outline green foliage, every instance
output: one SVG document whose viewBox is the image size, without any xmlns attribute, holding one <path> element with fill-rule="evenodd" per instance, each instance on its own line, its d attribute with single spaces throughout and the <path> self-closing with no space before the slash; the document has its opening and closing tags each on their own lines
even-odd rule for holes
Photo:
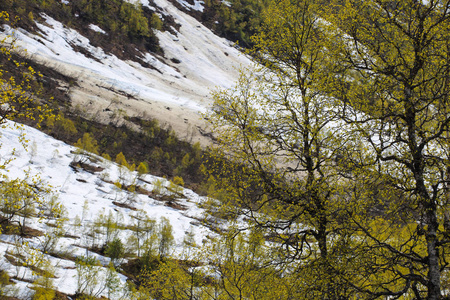
<svg viewBox="0 0 450 300">
<path fill-rule="evenodd" d="M 90 1 L 84 0 L 75 0 L 67 4 L 52 0 L 34 1 L 16 0 L 14 4 L 9 5 L 9 0 L 0 2 L 0 10 L 5 10 L 9 12 L 13 18 L 17 18 L 19 26 L 29 31 L 37 31 L 37 27 L 33 20 L 40 21 L 40 15 L 44 13 L 88 36 L 93 44 L 103 47 L 106 52 L 112 52 L 118 55 L 124 55 L 119 51 L 115 50 L 112 44 L 119 44 L 120 46 L 133 51 L 136 47 L 142 50 L 160 51 L 157 38 L 153 31 L 153 28 L 160 30 L 162 27 L 162 22 L 157 15 L 147 8 L 144 10 L 142 4 L 118 0 L 105 1 L 97 0 Z M 107 34 L 101 34 L 88 29 L 88 24 L 96 24 L 104 30 Z M 4 23 L 4 20 L 0 20 L 0 23 Z"/>
<path fill-rule="evenodd" d="M 172 247 L 174 244 L 173 229 L 172 225 L 170 223 L 169 219 L 162 217 L 160 221 L 159 228 L 159 241 L 158 250 L 160 258 L 164 258 L 168 256 L 170 252 Z"/>
<path fill-rule="evenodd" d="M 156 194 L 158 194 L 156 195 L 161 194 L 162 191 L 164 187 L 163 182 L 161 179 L 158 179 L 153 182 L 153 188 L 152 193 Z"/>
<path fill-rule="evenodd" d="M 137 258 L 141 258 L 142 252 L 151 254 L 153 256 L 156 233 L 156 221 L 148 216 L 144 211 L 138 211 L 138 213 L 132 216 L 134 223 L 131 229 L 133 232 L 133 234 L 136 238 L 135 244 L 133 248 L 137 253 Z"/>
<path fill-rule="evenodd" d="M 107 290 L 107 294 L 109 299 L 111 299 L 119 294 L 122 289 L 120 286 L 120 278 L 114 267 L 114 265 L 110 263 L 108 266 L 105 281 L 104 283 Z"/>
<path fill-rule="evenodd" d="M 14 291 L 15 292 L 12 286 L 12 282 L 10 282 L 10 277 L 6 271 L 2 270 L 0 270 L 0 295 L 3 296 L 7 296 L 14 295 Z"/>
<path fill-rule="evenodd" d="M 104 231 L 106 242 L 106 244 L 108 244 L 112 241 L 116 239 L 117 239 L 118 232 L 120 224 L 120 221 L 122 218 L 121 214 L 116 212 L 114 216 L 113 211 L 109 211 L 108 215 L 103 214 L 105 213 L 100 213 L 97 217 L 95 221 L 97 223 L 101 226 L 103 231 Z"/>
<path fill-rule="evenodd" d="M 174 131 L 172 130 L 170 130 L 167 139 L 165 141 L 165 146 L 168 147 L 172 147 L 176 145 L 177 141 L 176 135 Z"/>
<path fill-rule="evenodd" d="M 120 187 L 116 184 L 117 187 L 120 188 L 124 187 L 127 183 L 128 171 L 130 167 L 123 153 L 121 152 L 118 154 L 117 155 L 115 161 L 118 165 L 119 163 L 119 175 L 120 181 L 116 183 L 120 183 Z"/>
<path fill-rule="evenodd" d="M 42 252 L 47 253 L 55 253 L 55 251 L 59 250 L 58 243 L 61 237 L 63 237 L 65 233 L 64 226 L 68 220 L 67 215 L 67 211 L 63 205 L 58 201 L 56 196 L 52 196 L 48 202 L 44 203 L 46 207 L 45 215 L 47 220 L 47 230 L 41 242 L 41 246 Z"/>
<path fill-rule="evenodd" d="M 170 182 L 168 189 L 174 193 L 179 195 L 182 194 L 184 183 L 183 178 L 178 176 L 175 176 Z"/>
<path fill-rule="evenodd" d="M 226 194 L 224 206 L 230 209 L 230 214 L 243 214 L 254 222 L 274 229 L 273 236 L 281 243 L 288 243 L 292 237 L 275 229 L 294 223 L 306 225 L 310 230 L 298 230 L 295 234 L 299 242 L 290 245 L 285 254 L 295 260 L 310 256 L 325 260 L 329 250 L 329 238 L 341 225 L 330 217 L 333 213 L 342 209 L 340 202 L 336 197 L 340 188 L 331 153 L 344 146 L 345 139 L 341 139 L 338 132 L 328 131 L 328 125 L 337 121 L 337 117 L 331 108 L 335 106 L 333 100 L 320 91 L 321 84 L 329 75 L 323 71 L 329 60 L 323 51 L 327 41 L 326 33 L 318 26 L 317 5 L 310 1 L 300 1 L 294 4 L 290 1 L 272 2 L 264 12 L 261 33 L 254 38 L 255 46 L 254 51 L 262 57 L 260 67 L 255 70 L 243 70 L 235 90 L 222 91 L 214 95 L 216 110 L 208 117 L 218 138 L 218 146 L 212 154 L 215 162 L 210 167 L 212 177 L 210 187 L 220 194 Z M 318 247 L 307 247 L 312 239 Z M 236 205 L 241 211 L 234 209 Z"/>
<path fill-rule="evenodd" d="M 103 158 L 109 161 L 111 161 L 111 156 L 107 153 L 103 153 L 102 156 Z"/>
<path fill-rule="evenodd" d="M 151 161 L 150 167 L 181 177 L 168 188 L 174 190 L 194 170 L 210 168 L 205 190 L 209 195 L 211 217 L 222 218 L 244 216 L 253 230 L 247 235 L 234 230 L 208 244 L 201 261 L 207 271 L 168 259 L 174 241 L 171 224 L 163 218 L 156 231 L 155 222 L 143 214 L 136 217 L 132 247 L 145 268 L 140 287 L 141 297 L 166 299 L 203 297 L 221 299 L 374 299 L 378 298 L 439 299 L 448 290 L 449 220 L 448 207 L 449 125 L 448 54 L 449 30 L 448 3 L 406 1 L 278 1 L 264 4 L 234 1 L 228 6 L 223 2 L 206 1 L 205 6 L 217 8 L 218 30 L 254 45 L 252 53 L 259 61 L 260 67 L 253 71 L 244 71 L 235 89 L 216 93 L 214 97 L 216 110 L 210 116 L 219 145 L 203 165 L 200 146 L 184 147 L 171 130 L 163 130 L 151 121 L 139 121 L 143 134 L 134 133 L 125 127 L 115 128 L 110 132 L 85 120 L 76 122 L 81 134 L 89 130 L 102 137 L 102 146 L 119 158 L 118 163 L 131 169 L 122 152 L 130 140 L 139 138 L 147 149 L 138 161 Z M 97 20 L 103 27 L 134 39 L 145 38 L 152 33 L 142 16 L 142 7 L 115 1 L 74 1 L 73 8 L 83 20 Z M 12 219 L 37 212 L 32 204 L 16 213 L 8 204 L 24 198 L 21 183 L 11 184 L 5 180 L 2 204 L 4 219 Z M 76 262 L 79 270 L 79 293 L 95 294 L 94 289 L 85 284 L 99 266 L 81 260 Z M 55 117 L 47 122 L 48 128 L 65 127 Z M 251 40 L 246 33 L 249 27 L 260 31 Z M 55 1 L 41 1 L 42 7 L 52 9 Z M 118 14 L 106 17 L 104 11 L 111 6 Z M 112 251 L 115 238 L 108 244 L 107 255 L 116 256 Z M 156 193 L 161 193 L 162 181 L 154 183 Z M 101 225 L 91 227 L 94 236 Z M 223 211 L 214 207 L 219 200 Z M 19 14 L 26 14 L 27 10 L 20 7 Z M 138 174 L 143 173 L 143 167 L 138 165 Z M 12 2 L 6 1 L 1 5 L 12 6 Z"/>
<path fill-rule="evenodd" d="M 30 218 L 34 216 L 38 216 L 36 209 L 45 207 L 48 200 L 47 196 L 51 193 L 51 189 L 44 184 L 38 176 L 31 177 L 27 175 L 25 179 L 4 180 L 0 185 L 1 196 L 0 200 L 1 224 L 5 229 L 12 228 L 8 225 L 17 225 L 19 234 L 24 235 L 26 231 L 27 223 Z M 60 210 L 60 206 L 56 206 L 51 209 L 50 214 L 57 214 Z M 38 215 L 43 216 L 44 211 L 41 211 Z"/>
<path fill-rule="evenodd" d="M 162 20 L 156 14 L 152 14 L 150 21 L 150 27 L 155 29 L 158 30 L 162 30 L 163 24 Z"/>
<path fill-rule="evenodd" d="M 446 85 L 449 66 L 448 45 L 449 3 L 426 2 L 406 1 L 334 1 L 327 3 L 316 1 L 273 1 L 263 11 L 261 30 L 252 40 L 255 46 L 251 52 L 261 63 L 255 70 L 244 70 L 235 89 L 216 93 L 214 111 L 208 116 L 218 137 L 218 146 L 208 164 L 211 168 L 209 188 L 226 194 L 224 206 L 234 213 L 249 218 L 252 225 L 269 230 L 270 239 L 280 245 L 275 257 L 281 260 L 279 265 L 295 269 L 295 274 L 287 271 L 285 278 L 295 280 L 298 293 L 294 298 L 315 299 L 339 299 L 395 297 L 407 299 L 441 299 L 445 279 L 449 271 L 443 262 L 447 260 L 448 208 L 447 186 L 441 183 L 448 181 L 449 141 L 448 89 Z M 226 291 L 243 291 L 250 283 L 241 286 L 242 281 L 232 281 Z M 233 274 L 245 274 L 232 266 Z"/>
<path fill-rule="evenodd" d="M 239 233 L 231 229 L 230 233 L 212 240 L 202 248 L 195 252 L 191 253 L 189 262 L 166 259 L 154 265 L 152 269 L 143 270 L 139 277 L 140 283 L 139 292 L 148 298 L 169 299 L 217 299 L 296 299 L 300 295 L 296 293 L 297 288 L 295 279 L 278 267 L 270 254 L 271 250 L 265 243 L 261 232 L 253 231 L 248 234 Z"/>
<path fill-rule="evenodd" d="M 129 167 L 129 165 L 123 153 L 121 151 L 116 157 L 115 162 L 121 166 L 123 166 L 127 168 Z"/>
<path fill-rule="evenodd" d="M 120 265 L 120 260 L 124 257 L 125 251 L 124 246 L 120 238 L 116 237 L 110 242 L 106 245 L 105 255 L 113 260 L 113 264 L 117 266 L 119 263 Z"/>
<path fill-rule="evenodd" d="M 143 279 L 138 291 L 143 295 L 149 298 L 168 299 L 194 299 L 203 299 L 207 294 L 197 289 L 201 277 L 194 273 L 189 273 L 185 268 L 175 261 L 168 260 L 159 264 L 158 268 L 150 272 L 143 272 L 140 277 Z"/>
<path fill-rule="evenodd" d="M 232 230 L 219 240 L 213 240 L 207 251 L 210 251 L 208 257 L 210 264 L 216 266 L 219 278 L 214 284 L 222 293 L 226 293 L 226 299 L 288 299 L 295 296 L 296 291 L 290 285 L 290 274 L 286 273 L 286 278 L 280 278 L 281 272 L 271 263 L 270 249 L 264 243 L 262 232 L 256 231 L 252 231 L 247 234 L 236 232 Z"/>
<path fill-rule="evenodd" d="M 182 164 L 183 169 L 187 169 L 191 167 L 195 162 L 195 158 L 192 158 L 191 160 L 189 153 L 186 153 L 185 157 L 184 155 L 181 161 L 181 166 Z"/>
<path fill-rule="evenodd" d="M 261 22 L 261 15 L 263 8 L 267 5 L 268 1 L 242 0 L 221 1 L 213 0 L 205 1 L 205 11 L 202 15 L 202 21 L 206 23 L 211 28 L 220 35 L 234 42 L 238 42 L 242 46 L 249 48 L 253 45 L 250 37 L 257 33 Z"/>
<path fill-rule="evenodd" d="M 137 125 L 141 127 L 141 131 L 132 130 L 131 127 L 122 126 L 118 128 L 114 127 L 110 127 L 85 119 L 81 116 L 67 115 L 63 117 L 60 115 L 53 120 L 53 127 L 48 125 L 43 127 L 44 131 L 57 136 L 68 143 L 76 143 L 87 132 L 94 139 L 98 141 L 98 151 L 103 156 L 107 154 L 114 159 L 121 151 L 129 165 L 137 164 L 138 168 L 141 161 L 147 166 L 150 173 L 161 176 L 165 175 L 167 177 L 182 176 L 187 186 L 194 187 L 191 185 L 201 181 L 204 175 L 198 168 L 203 162 L 203 151 L 198 143 L 193 145 L 180 140 L 166 129 L 159 127 L 159 123 L 155 120 L 140 120 L 134 117 L 129 119 Z M 60 122 L 67 123 L 69 119 L 75 126 L 75 133 L 71 134 L 64 134 L 62 129 L 58 125 Z M 181 162 L 183 158 L 189 153 L 190 162 L 189 167 L 185 168 L 181 164 L 176 164 L 176 162 Z M 165 140 L 170 137 L 173 146 L 167 148 Z M 74 159 L 86 158 L 79 155 Z"/>
<path fill-rule="evenodd" d="M 58 138 L 62 138 L 74 135 L 78 132 L 73 121 L 69 119 L 64 117 L 62 113 L 58 113 L 60 114 L 55 118 L 49 118 L 47 121 L 47 126 L 50 128 L 52 133 Z"/>
<path fill-rule="evenodd" d="M 148 165 L 146 163 L 142 162 L 138 165 L 137 171 L 140 178 L 143 175 L 148 173 Z"/>
<path fill-rule="evenodd" d="M 78 140 L 75 144 L 75 145 L 78 149 L 76 153 L 77 154 L 74 158 L 74 162 L 85 162 L 89 160 L 89 153 L 97 154 L 98 156 L 98 149 L 99 147 L 97 142 L 92 135 L 86 132 L 87 133 L 84 133 L 82 138 L 78 139 Z"/>
<path fill-rule="evenodd" d="M 9 283 L 9 278 L 8 273 L 4 271 L 0 271 L 0 284 L 1 286 L 8 285 Z"/>
<path fill-rule="evenodd" d="M 152 26 L 159 26 L 159 24 L 155 18 L 156 14 L 145 15 L 141 4 L 130 3 L 125 1 L 113 0 L 106 2 L 98 0 L 92 1 L 78 0 L 72 2 L 72 12 L 78 13 L 80 18 L 81 18 L 85 21 L 97 24 L 108 33 L 124 37 L 130 41 L 141 43 L 142 41 L 146 41 L 150 38 L 157 42 L 156 38 L 151 30 Z"/>
<path fill-rule="evenodd" d="M 148 21 L 142 13 L 142 9 L 141 5 L 137 5 L 130 3 L 126 2 L 122 2 L 119 15 L 122 20 L 126 23 L 122 26 L 122 30 L 129 33 L 133 37 L 138 37 L 140 36 L 147 37 L 151 34 L 149 32 Z"/>
<path fill-rule="evenodd" d="M 94 296 L 97 286 L 99 282 L 100 262 L 94 257 L 82 256 L 77 258 L 75 262 L 77 274 L 77 287 L 76 294 L 84 294 L 88 296 Z"/>
<path fill-rule="evenodd" d="M 33 283 L 33 288 L 35 292 L 32 299 L 35 300 L 51 300 L 55 298 L 55 289 L 53 283 L 51 279 L 47 277 L 38 277 Z"/>
<path fill-rule="evenodd" d="M 77 147 L 88 152 L 95 153 L 93 154 L 98 154 L 98 145 L 96 140 L 88 133 L 84 133 L 82 139 L 79 139 L 75 145 Z"/>
<path fill-rule="evenodd" d="M 152 151 L 150 159 L 156 163 L 159 162 L 162 158 L 164 154 L 163 150 L 161 148 L 157 147 Z"/>
<path fill-rule="evenodd" d="M 42 104 L 36 100 L 41 94 L 43 90 L 41 85 L 38 80 L 42 75 L 22 59 L 22 61 L 13 54 L 16 50 L 15 40 L 9 36 L 0 39 L 0 86 L 2 86 L 0 93 L 0 124 L 4 124 L 8 118 L 9 120 L 20 119 L 27 119 L 36 123 L 37 127 L 40 127 L 41 123 L 46 119 L 53 116 L 52 112 L 47 105 Z M 7 22 L 15 23 L 10 18 L 9 13 L 4 11 L 0 11 L 0 23 Z"/>
</svg>

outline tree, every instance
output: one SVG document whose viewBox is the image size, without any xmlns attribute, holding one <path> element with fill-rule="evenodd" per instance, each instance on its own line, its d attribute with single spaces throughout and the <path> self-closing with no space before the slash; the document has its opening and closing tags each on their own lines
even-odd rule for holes
<svg viewBox="0 0 450 300">
<path fill-rule="evenodd" d="M 54 289 L 54 285 L 51 279 L 47 276 L 43 276 L 36 279 L 33 283 L 33 288 L 35 292 L 32 299 L 35 300 L 41 300 L 54 299 L 56 294 Z"/>
<path fill-rule="evenodd" d="M 133 172 L 135 169 L 135 164 L 131 165 L 126 161 L 125 155 L 121 152 L 116 155 L 116 157 L 115 162 L 118 164 L 119 176 L 120 183 L 123 185 L 130 185 L 130 187 L 135 185 L 135 180 L 130 178 L 130 172 Z M 128 182 L 130 181 L 134 181 L 132 183 Z M 132 192 L 134 191 L 129 191 Z"/>
<path fill-rule="evenodd" d="M 120 9 L 120 18 L 123 20 L 124 24 L 122 28 L 131 38 L 141 37 L 146 37 L 150 36 L 149 22 L 147 18 L 143 15 L 142 8 L 141 4 L 134 4 L 126 2 L 122 2 Z"/>
<path fill-rule="evenodd" d="M 111 242 L 107 243 L 105 253 L 105 255 L 111 258 L 114 266 L 116 266 L 120 265 L 121 261 L 124 256 L 125 252 L 124 246 L 120 238 L 116 237 Z"/>
<path fill-rule="evenodd" d="M 309 1 L 280 1 L 268 7 L 264 15 L 261 33 L 256 36 L 254 54 L 263 66 L 255 72 L 243 75 L 234 90 L 215 93 L 215 111 L 209 116 L 218 140 L 211 171 L 219 186 L 226 190 L 232 203 L 244 209 L 236 211 L 250 218 L 255 226 L 267 229 L 283 244 L 283 254 L 303 262 L 302 270 L 312 274 L 305 266 L 321 265 L 331 281 L 323 281 L 316 285 L 317 292 L 330 298 L 349 297 L 414 297 L 418 299 L 440 299 L 448 272 L 447 264 L 450 215 L 448 211 L 449 149 L 449 49 L 450 1 L 374 1 L 336 1 L 328 3 Z"/>
<path fill-rule="evenodd" d="M 170 220 L 162 216 L 160 221 L 159 228 L 159 235 L 160 233 L 159 240 L 158 251 L 161 259 L 167 257 L 171 248 L 174 244 L 173 229 L 172 225 L 170 224 Z"/>
<path fill-rule="evenodd" d="M 177 299 L 181 300 L 196 299 L 204 299 L 200 296 L 203 294 L 199 289 L 196 289 L 196 282 L 194 281 L 200 277 L 195 277 L 194 272 L 190 273 L 185 268 L 175 261 L 167 260 L 159 265 L 157 269 L 150 272 L 146 270 L 140 275 L 141 283 L 139 289 L 139 293 L 143 296 L 153 299 Z"/>
<path fill-rule="evenodd" d="M 308 264 L 316 268 L 318 264 L 326 275 L 334 270 L 328 266 L 331 241 L 339 237 L 336 232 L 345 223 L 338 219 L 344 204 L 339 198 L 343 183 L 338 181 L 340 171 L 336 169 L 336 157 L 340 149 L 345 147 L 347 140 L 333 125 L 338 121 L 340 104 L 321 90 L 324 83 L 333 79 L 328 69 L 333 66 L 326 51 L 329 35 L 321 26 L 322 22 L 317 14 L 319 7 L 315 1 L 287 1 L 273 1 L 265 10 L 260 34 L 253 38 L 255 47 L 251 53 L 259 60 L 261 66 L 252 71 L 244 70 L 234 90 L 217 92 L 214 96 L 214 110 L 208 117 L 212 125 L 212 130 L 218 139 L 218 146 L 213 154 L 215 164 L 210 164 L 210 170 L 216 181 L 217 185 L 226 191 L 232 207 L 239 206 L 238 214 L 244 214 L 254 226 L 265 229 L 267 234 L 285 250 L 279 253 L 285 261 L 299 260 L 304 262 L 304 273 Z M 317 291 L 338 297 L 345 284 L 328 282 L 327 291 L 323 291 L 324 281 L 309 282 Z"/>
<path fill-rule="evenodd" d="M 77 274 L 77 288 L 76 293 L 78 296 L 83 295 L 93 296 L 97 296 L 98 291 L 99 277 L 101 269 L 101 265 L 99 261 L 94 257 L 88 257 L 82 256 L 77 258 L 75 262 Z"/>
<path fill-rule="evenodd" d="M 76 155 L 74 157 L 73 161 L 75 162 L 86 163 L 89 159 L 90 153 L 98 155 L 98 144 L 94 137 L 89 133 L 85 132 L 87 133 L 84 133 L 82 138 L 78 139 L 79 140 L 75 143 L 75 147 L 77 147 Z"/>
<path fill-rule="evenodd" d="M 392 268 L 392 272 L 399 274 L 404 285 L 395 290 L 384 290 L 377 294 L 399 295 L 408 292 L 413 293 L 416 299 L 441 299 L 443 279 L 448 272 L 446 261 L 448 253 L 449 215 L 448 187 L 449 173 L 449 138 L 448 129 L 450 121 L 449 107 L 450 35 L 448 30 L 450 23 L 450 1 L 417 1 L 413 0 L 393 1 L 375 1 L 335 1 L 324 9 L 324 14 L 329 22 L 335 26 L 333 30 L 340 30 L 339 43 L 333 48 L 341 69 L 335 81 L 329 88 L 336 97 L 348 103 L 342 118 L 353 127 L 353 133 L 364 142 L 369 151 L 365 163 L 374 165 L 370 172 L 381 175 L 391 188 L 391 193 L 402 193 L 404 198 L 403 209 L 409 212 L 405 217 L 403 228 L 413 226 L 401 244 L 391 238 L 383 238 L 367 230 L 367 224 L 360 224 L 374 245 L 383 249 L 402 263 Z M 403 269 L 406 264 L 410 270 Z"/>
<path fill-rule="evenodd" d="M 16 224 L 18 228 L 18 233 L 25 236 L 27 225 L 27 221 L 33 216 L 37 216 L 37 208 L 42 209 L 46 207 L 47 197 L 51 192 L 51 189 L 47 187 L 38 176 L 30 176 L 26 172 L 26 179 L 21 179 L 17 178 L 11 180 L 7 179 L 0 184 L 0 224 L 5 227 Z M 57 213 L 60 211 L 60 207 L 54 207 L 49 210 L 50 213 Z"/>
<path fill-rule="evenodd" d="M 39 98 L 43 89 L 37 79 L 43 76 L 24 62 L 20 60 L 20 56 L 16 60 L 17 52 L 21 53 L 16 47 L 14 39 L 10 36 L 7 36 L 0 40 L 0 51 L 2 58 L 0 68 L 0 124 L 4 124 L 8 120 L 23 118 L 36 121 L 39 126 L 42 121 L 52 115 L 52 111 L 46 105 L 39 103 Z M 10 20 L 9 13 L 0 10 L 0 20 L 1 20 L 14 26 L 14 20 Z M 6 65 L 13 69 L 20 70 L 16 72 L 6 70 Z"/>
<path fill-rule="evenodd" d="M 138 165 L 137 170 L 139 180 L 140 179 L 142 179 L 144 175 L 148 173 L 148 167 L 146 163 L 142 162 Z"/>
<path fill-rule="evenodd" d="M 213 289 L 222 294 L 218 299 L 298 299 L 302 297 L 300 294 L 296 296 L 296 290 L 291 287 L 291 274 L 275 262 L 270 254 L 272 248 L 265 243 L 263 233 L 260 229 L 253 230 L 249 232 L 239 232 L 234 228 L 230 228 L 229 232 L 225 234 L 217 239 L 212 240 L 206 250 L 208 253 L 205 258 L 211 266 L 211 270 L 209 276 L 213 276 L 216 280 L 212 282 Z M 208 288 L 204 288 L 208 293 Z"/>
<path fill-rule="evenodd" d="M 132 215 L 131 216 L 133 220 L 133 224 L 131 228 L 133 232 L 132 236 L 136 238 L 134 242 L 133 248 L 137 253 L 137 257 L 141 259 L 141 250 L 144 246 L 144 255 L 150 256 L 154 255 L 154 247 L 156 236 L 156 221 L 148 216 L 146 212 L 142 210 L 138 210 L 136 214 Z"/>
</svg>

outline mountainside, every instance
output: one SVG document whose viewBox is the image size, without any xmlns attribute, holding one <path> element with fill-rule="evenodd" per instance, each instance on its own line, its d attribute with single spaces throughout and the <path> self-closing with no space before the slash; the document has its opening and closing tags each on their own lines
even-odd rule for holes
<svg viewBox="0 0 450 300">
<path fill-rule="evenodd" d="M 238 0 L 141 0 L 0 0 L 0 27 L 3 31 L 0 47 L 0 253 L 0 299 L 156 299 L 160 300 L 289 299 L 450 299 L 450 132 L 450 87 L 449 83 L 450 1 L 388 0 L 384 1 Z M 256 63 L 240 53 L 238 47 L 212 33 L 240 42 Z M 216 86 L 223 88 L 209 93 Z"/>
<path fill-rule="evenodd" d="M 8 121 L 2 130 L 0 141 L 0 156 L 6 167 L 2 175 L 3 187 L 0 252 L 0 294 L 28 299 L 49 287 L 57 291 L 57 297 L 63 299 L 81 294 L 112 299 L 131 298 L 127 280 L 134 279 L 146 263 L 151 264 L 153 257 L 173 257 L 180 260 L 187 259 L 193 248 L 210 240 L 225 221 L 208 216 L 203 207 L 208 199 L 182 187 L 183 180 L 176 177 L 172 181 L 140 172 L 126 163 L 118 164 L 68 145 L 37 130 Z M 179 137 L 206 145 L 210 143 L 201 114 L 211 106 L 211 89 L 231 87 L 238 76 L 239 68 L 250 65 L 251 61 L 231 42 L 217 36 L 193 17 L 180 10 L 193 10 L 195 14 L 201 14 L 204 8 L 201 1 L 172 3 L 165 0 L 142 1 L 142 7 L 148 14 L 152 11 L 165 20 L 170 20 L 173 26 L 164 25 L 165 30 L 153 30 L 160 48 L 156 51 L 136 47 L 132 52 L 120 54 L 120 50 L 101 46 L 109 33 L 95 23 L 85 24 L 82 31 L 72 28 L 43 12 L 34 16 L 34 21 L 23 28 L 4 25 L 0 37 L 7 43 L 14 41 L 15 53 L 26 59 L 44 74 L 44 84 L 51 81 L 49 94 L 58 93 L 56 100 L 70 114 L 74 111 L 87 120 L 117 127 L 124 122 L 132 127 L 141 120 L 158 120 L 164 128 L 172 128 Z M 122 253 L 118 258 L 108 250 L 117 241 L 120 245 Z M 185 162 L 170 158 L 175 167 Z M 10 193 L 7 187 L 13 187 L 21 191 Z M 114 287 L 104 283 L 114 280 Z M 28 198 L 20 205 L 15 201 Z M 11 203 L 21 208 L 12 208 Z"/>
<path fill-rule="evenodd" d="M 199 133 L 199 127 L 203 128 L 201 117 L 198 113 L 204 111 L 211 103 L 209 92 L 216 87 L 230 87 L 237 78 L 239 68 L 250 64 L 250 60 L 234 47 L 233 43 L 218 37 L 194 18 L 176 8 L 171 2 L 163 0 L 157 0 L 151 4 L 147 1 L 141 2 L 144 8 L 157 12 L 162 18 L 173 20 L 174 26 L 170 26 L 170 30 L 162 31 L 154 30 L 162 53 L 137 50 L 133 59 L 120 58 L 99 47 L 92 46 L 92 42 L 80 33 L 49 16 L 42 14 L 35 20 L 36 32 L 32 33 L 19 28 L 13 29 L 6 27 L 4 34 L 12 36 L 16 39 L 16 45 L 26 50 L 29 58 L 59 72 L 72 80 L 68 83 L 60 82 L 61 88 L 67 92 L 71 100 L 72 106 L 78 106 L 88 115 L 94 116 L 99 120 L 108 123 L 113 112 L 121 109 L 131 116 L 146 116 L 158 119 L 161 123 L 170 125 L 180 136 L 191 130 L 195 141 L 207 142 Z M 100 41 L 108 34 L 96 24 L 83 24 L 89 26 L 92 35 Z M 198 1 L 193 5 L 181 2 L 186 8 L 202 10 L 202 5 Z"/>
<path fill-rule="evenodd" d="M 40 199 L 28 204 L 29 214 L 18 218 L 24 224 L 22 236 L 12 235 L 13 230 L 4 229 L 0 237 L 0 252 L 5 254 L 0 257 L 0 268 L 12 277 L 14 285 L 10 285 L 6 288 L 0 283 L 0 287 L 3 292 L 11 290 L 7 295 L 14 295 L 24 299 L 29 298 L 33 293 L 32 284 L 41 274 L 39 270 L 51 271 L 55 289 L 70 296 L 81 292 L 88 293 L 77 281 L 80 274 L 76 261 L 76 257 L 91 257 L 99 260 L 98 284 L 91 287 L 97 297 L 108 296 L 109 290 L 104 288 L 102 278 L 107 275 L 108 263 L 112 260 L 105 255 L 103 247 L 115 238 L 120 238 L 124 245 L 126 252 L 135 251 L 136 246 L 130 236 L 139 236 L 135 229 L 146 220 L 153 226 L 155 248 L 160 243 L 159 226 L 166 221 L 172 226 L 173 243 L 167 253 L 181 258 L 187 246 L 185 242 L 186 237 L 190 235 L 192 245 L 201 245 L 206 236 L 214 236 L 214 232 L 202 225 L 205 215 L 204 210 L 198 207 L 206 199 L 187 189 L 171 184 L 168 180 L 149 175 L 140 175 L 136 172 L 130 172 L 125 166 L 121 166 L 91 154 L 80 154 L 75 147 L 68 145 L 27 126 L 17 129 L 12 121 L 2 128 L 0 155 L 3 163 L 7 160 L 13 159 L 2 173 L 4 181 L 20 179 L 30 182 L 38 178 L 37 187 L 51 186 L 51 191 L 42 192 Z M 115 274 L 120 277 L 119 292 L 113 298 L 117 299 L 127 291 L 125 287 L 126 276 Z M 60 212 L 53 214 L 50 207 L 55 207 L 57 202 L 63 206 Z M 137 187 L 135 192 L 127 191 L 124 186 L 133 184 Z M 26 150 L 22 144 L 20 137 L 25 137 L 29 142 Z M 6 200 L 2 198 L 1 205 L 4 210 Z M 115 226 L 108 227 L 107 220 Z M 121 259 L 121 263 L 127 264 L 127 260 Z M 82 164 L 77 163 L 83 155 Z"/>
</svg>

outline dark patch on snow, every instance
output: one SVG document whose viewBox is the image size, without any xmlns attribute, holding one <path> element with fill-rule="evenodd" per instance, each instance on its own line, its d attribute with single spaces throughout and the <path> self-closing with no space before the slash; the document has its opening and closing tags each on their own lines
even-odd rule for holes
<svg viewBox="0 0 450 300">
<path fill-rule="evenodd" d="M 89 173 L 93 174 L 97 172 L 100 172 L 104 170 L 105 169 L 99 166 L 93 166 L 89 164 L 82 162 L 78 161 L 76 162 L 74 161 L 70 163 L 70 167 L 76 171 L 77 173 L 80 168 Z"/>
<path fill-rule="evenodd" d="M 134 207 L 126 203 L 116 202 L 118 201 L 113 201 L 112 203 L 117 206 L 119 207 L 131 209 L 130 210 L 136 211 L 137 209 Z"/>
</svg>

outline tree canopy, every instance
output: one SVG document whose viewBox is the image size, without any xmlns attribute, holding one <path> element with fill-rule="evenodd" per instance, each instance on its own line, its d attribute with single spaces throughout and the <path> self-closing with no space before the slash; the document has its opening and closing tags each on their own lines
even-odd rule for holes
<svg viewBox="0 0 450 300">
<path fill-rule="evenodd" d="M 217 185 L 227 192 L 229 203 L 240 208 L 236 213 L 247 215 L 252 226 L 265 229 L 266 234 L 283 245 L 281 253 L 286 264 L 296 260 L 298 276 L 306 278 L 316 269 L 307 290 L 314 293 L 306 297 L 333 299 L 396 297 L 420 299 L 442 299 L 447 286 L 448 230 L 449 122 L 448 95 L 450 1 L 330 1 L 326 3 L 319 1 L 286 0 L 274 2 L 264 10 L 261 31 L 253 39 L 255 45 L 253 53 L 260 63 L 252 71 L 245 70 L 234 90 L 216 92 L 214 111 L 208 116 L 219 141 L 213 156 L 222 161 L 211 168 Z M 323 270 L 323 275 L 317 274 L 317 265 Z"/>
</svg>

